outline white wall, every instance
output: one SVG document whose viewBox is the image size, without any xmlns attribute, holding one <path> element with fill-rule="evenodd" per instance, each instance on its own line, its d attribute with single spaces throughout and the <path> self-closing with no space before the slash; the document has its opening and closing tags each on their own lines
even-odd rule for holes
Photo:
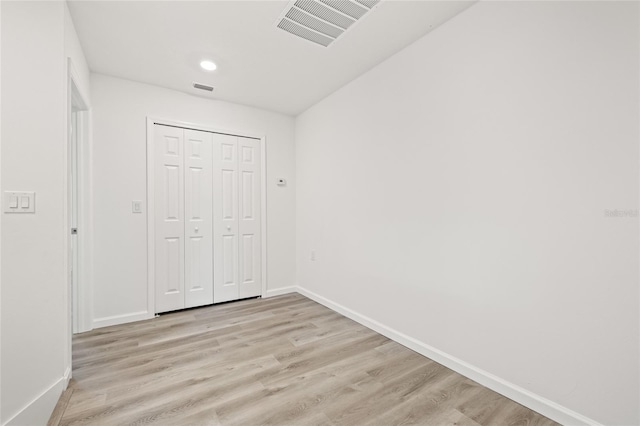
<svg viewBox="0 0 640 426">
<path fill-rule="evenodd" d="M 60 2 L 2 2 L 1 40 L 2 64 L 2 130 L 2 190 L 36 191 L 36 214 L 2 215 L 2 278 L 1 364 L 2 380 L 2 425 L 12 419 L 19 424 L 45 424 L 62 388 L 67 367 L 68 343 L 65 256 L 65 159 L 66 151 L 65 114 L 66 96 L 64 44 L 64 4 Z"/>
<path fill-rule="evenodd" d="M 639 371 L 638 217 L 606 218 L 605 209 L 638 209 L 639 71 L 638 2 L 481 2 L 300 115 L 296 122 L 297 212 L 297 279 L 303 291 L 408 338 L 460 369 L 466 361 L 476 377 L 495 375 L 489 382 L 501 383 L 509 395 L 524 402 L 538 399 L 548 414 L 586 422 L 580 415 L 608 425 L 639 424 Z M 317 250 L 317 261 L 310 261 L 310 250 Z"/>
<path fill-rule="evenodd" d="M 267 267 L 268 289 L 272 291 L 293 286 L 295 281 L 295 182 L 294 121 L 292 117 L 248 107 L 192 96 L 175 91 L 101 75 L 91 74 L 91 89 L 93 126 L 92 165 L 93 178 L 94 244 L 93 268 L 94 282 L 94 327 L 116 322 L 124 322 L 138 318 L 147 309 L 147 276 L 146 207 L 143 214 L 131 214 L 131 200 L 146 200 L 146 116 L 203 124 L 222 129 L 252 132 L 266 135 L 267 187 Z M 276 187 L 276 180 L 279 176 L 288 180 L 287 187 Z"/>
<path fill-rule="evenodd" d="M 45 424 L 61 392 L 67 384 L 71 368 L 71 347 L 67 273 L 67 231 L 66 207 L 67 135 L 66 131 L 67 79 L 67 57 L 71 57 L 84 89 L 88 93 L 88 68 L 64 2 L 2 2 L 1 32 L 2 72 L 1 112 L 2 164 L 2 190 L 24 190 L 36 192 L 36 213 L 32 215 L 2 215 L 2 250 L 1 365 L 1 424 Z"/>
</svg>

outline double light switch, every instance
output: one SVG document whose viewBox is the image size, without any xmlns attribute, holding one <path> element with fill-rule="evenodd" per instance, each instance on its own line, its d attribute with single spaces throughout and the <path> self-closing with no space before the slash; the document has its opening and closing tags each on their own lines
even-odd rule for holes
<svg viewBox="0 0 640 426">
<path fill-rule="evenodd" d="M 35 213 L 35 192 L 27 192 L 5 191 L 4 196 L 4 213 Z"/>
</svg>

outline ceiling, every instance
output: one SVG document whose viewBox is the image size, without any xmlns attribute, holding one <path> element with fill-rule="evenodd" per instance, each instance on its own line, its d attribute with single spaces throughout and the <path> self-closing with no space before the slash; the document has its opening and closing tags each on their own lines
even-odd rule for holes
<svg viewBox="0 0 640 426">
<path fill-rule="evenodd" d="M 277 28 L 277 20 L 290 1 L 68 1 L 70 11 L 91 71 L 177 90 L 197 95 L 262 108 L 295 116 L 339 88 L 470 6 L 475 1 L 409 1 L 383 0 L 356 25 L 327 48 L 297 37 Z M 204 72 L 198 64 L 204 59 L 212 59 L 218 66 L 217 71 Z M 193 89 L 193 81 L 216 87 L 212 93 Z"/>
</svg>

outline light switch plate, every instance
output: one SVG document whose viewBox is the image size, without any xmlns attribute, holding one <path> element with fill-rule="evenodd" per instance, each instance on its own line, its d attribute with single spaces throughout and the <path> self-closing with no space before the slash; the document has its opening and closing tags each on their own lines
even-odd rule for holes
<svg viewBox="0 0 640 426">
<path fill-rule="evenodd" d="M 132 201 L 132 212 L 135 213 L 142 213 L 142 201 L 141 201 L 136 200 Z"/>
<path fill-rule="evenodd" d="M 4 191 L 4 213 L 35 213 L 35 192 L 17 191 Z"/>
</svg>

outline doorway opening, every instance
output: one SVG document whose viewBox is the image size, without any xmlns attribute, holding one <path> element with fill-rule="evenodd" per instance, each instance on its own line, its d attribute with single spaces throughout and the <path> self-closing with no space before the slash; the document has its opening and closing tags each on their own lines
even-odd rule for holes
<svg viewBox="0 0 640 426">
<path fill-rule="evenodd" d="M 77 76 L 69 59 L 68 102 L 67 195 L 67 236 L 68 252 L 67 256 L 69 289 L 69 300 L 70 312 L 69 325 L 71 329 L 69 335 L 86 331 L 93 329 L 91 320 L 89 287 L 87 282 L 88 272 L 86 257 L 88 237 L 88 190 L 88 177 L 86 172 L 89 135 L 89 110 L 88 103 L 79 88 Z"/>
</svg>

